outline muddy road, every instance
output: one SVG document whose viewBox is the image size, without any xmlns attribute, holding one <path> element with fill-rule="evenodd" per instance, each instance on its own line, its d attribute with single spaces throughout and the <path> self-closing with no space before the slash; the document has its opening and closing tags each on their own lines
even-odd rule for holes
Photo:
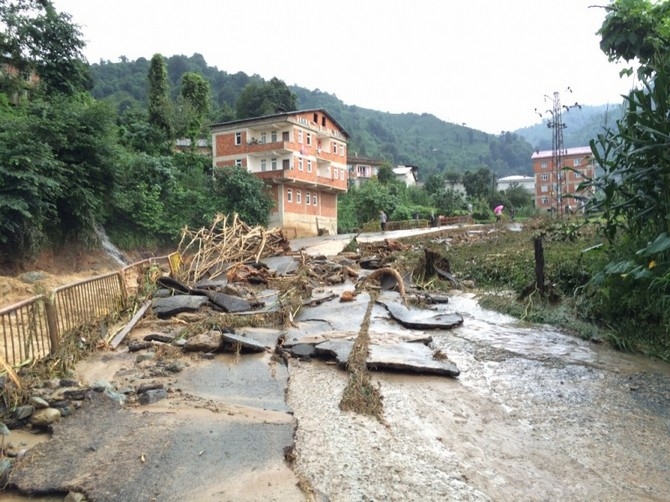
<svg viewBox="0 0 670 502">
<path fill-rule="evenodd" d="M 547 500 L 670 501 L 670 365 L 645 358 L 624 354 L 541 325 L 532 325 L 480 308 L 474 295 L 453 290 L 449 303 L 434 308 L 442 312 L 458 312 L 464 323 L 454 329 L 419 332 L 396 325 L 380 303 L 373 306 L 369 330 L 373 343 L 391 343 L 416 335 L 430 335 L 431 345 L 461 369 L 458 379 L 380 370 L 371 376 L 383 399 L 382 421 L 338 408 L 349 375 L 332 362 L 291 357 L 286 366 L 272 357 L 272 346 L 283 331 L 255 329 L 247 333 L 269 347 L 266 353 L 246 355 L 182 356 L 184 370 L 161 379 L 168 391 L 166 399 L 146 406 L 114 406 L 96 396 L 55 427 L 54 436 L 30 449 L 35 453 L 11 476 L 24 492 L 60 494 L 47 500 L 61 500 L 68 491 L 86 492 L 89 500 L 151 500 L 343 501 Z M 99 354 L 80 364 L 76 371 L 82 382 L 109 381 L 118 389 L 157 379 L 152 361 L 141 361 L 122 346 L 117 351 Z M 354 340 L 361 323 L 361 304 L 344 309 L 334 302 L 330 318 L 326 307 L 305 308 L 295 320 L 296 333 L 343 340 Z M 133 330 L 128 340 L 139 340 L 156 326 Z M 339 246 L 331 240 L 310 245 L 319 252 Z M 349 284 L 329 288 L 338 296 Z M 11 500 L 26 500 L 14 490 Z M 397 293 L 385 292 L 386 298 L 397 299 Z"/>
</svg>

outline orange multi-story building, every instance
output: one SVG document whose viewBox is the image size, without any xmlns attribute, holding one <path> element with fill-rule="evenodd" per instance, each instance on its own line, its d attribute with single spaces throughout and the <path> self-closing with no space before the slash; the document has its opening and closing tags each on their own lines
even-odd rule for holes
<svg viewBox="0 0 670 502">
<path fill-rule="evenodd" d="M 337 234 L 337 195 L 346 192 L 348 183 L 347 160 L 347 142 L 349 135 L 324 109 L 315 109 L 289 112 L 216 124 L 211 127 L 213 167 L 240 166 L 264 180 L 270 189 L 275 205 L 270 220 L 270 225 L 283 228 L 291 237 L 315 235 L 325 232 Z"/>
<path fill-rule="evenodd" d="M 552 150 L 536 151 L 532 156 L 535 185 L 535 203 L 537 208 L 548 211 L 556 211 L 560 214 L 568 213 L 580 208 L 585 200 L 590 197 L 590 193 L 579 189 L 579 185 L 588 178 L 594 178 L 594 166 L 593 157 L 590 147 L 564 148 L 560 153 L 560 166 L 555 165 L 556 156 Z"/>
</svg>

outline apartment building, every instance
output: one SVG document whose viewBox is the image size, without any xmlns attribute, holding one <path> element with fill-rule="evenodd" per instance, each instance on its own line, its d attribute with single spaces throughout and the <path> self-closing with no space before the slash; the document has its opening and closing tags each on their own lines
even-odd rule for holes
<svg viewBox="0 0 670 502">
<path fill-rule="evenodd" d="M 312 109 L 284 113 L 211 125 L 213 167 L 240 166 L 264 180 L 272 194 L 275 204 L 269 225 L 282 228 L 290 238 L 328 233 L 337 234 L 337 196 L 346 192 L 348 181 L 347 158 L 347 141 L 350 135 L 324 109 Z"/>
<path fill-rule="evenodd" d="M 593 178 L 595 171 L 593 157 L 590 147 L 575 147 L 561 150 L 560 166 L 555 166 L 555 158 L 553 150 L 537 151 L 532 155 L 533 169 L 535 180 L 535 204 L 538 209 L 549 211 L 558 211 L 559 216 L 571 210 L 577 210 L 582 206 L 584 201 L 590 197 L 591 193 L 579 190 L 579 185 L 587 178 Z"/>
</svg>

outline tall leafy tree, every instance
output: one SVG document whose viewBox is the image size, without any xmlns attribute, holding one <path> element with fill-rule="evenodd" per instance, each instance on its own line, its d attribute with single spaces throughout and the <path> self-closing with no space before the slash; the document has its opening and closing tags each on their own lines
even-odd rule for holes
<svg viewBox="0 0 670 502">
<path fill-rule="evenodd" d="M 167 152 L 171 147 L 173 136 L 171 102 L 169 96 L 170 91 L 167 74 L 167 67 L 163 55 L 156 54 L 152 57 L 147 78 L 148 84 L 148 117 L 149 123 L 158 134 L 157 139 L 163 142 L 163 147 L 167 147 Z"/>
<path fill-rule="evenodd" d="M 185 136 L 191 140 L 191 148 L 194 152 L 196 148 L 196 140 L 200 137 L 202 130 L 205 117 L 208 115 L 210 108 L 210 85 L 201 74 L 194 73 L 183 73 L 181 80 L 181 84 L 180 93 L 183 105 L 183 114 L 186 118 L 185 129 Z"/>
<path fill-rule="evenodd" d="M 36 81 L 47 94 L 56 93 L 74 94 L 92 88 L 88 65 L 81 52 L 85 45 L 79 28 L 71 22 L 71 16 L 66 13 L 58 13 L 50 0 L 0 0 L 0 57 L 17 71 L 15 77 L 20 82 Z"/>
<path fill-rule="evenodd" d="M 240 167 L 226 167 L 215 171 L 215 191 L 221 202 L 220 212 L 230 213 L 237 212 L 245 222 L 251 225 L 268 225 L 270 213 L 274 205 L 274 201 L 268 192 L 262 180 Z"/>
<path fill-rule="evenodd" d="M 236 103 L 236 114 L 238 119 L 240 119 L 263 116 L 292 111 L 296 110 L 297 106 L 296 96 L 291 92 L 284 82 L 275 77 L 266 83 L 262 82 L 253 81 L 246 85 Z"/>
</svg>

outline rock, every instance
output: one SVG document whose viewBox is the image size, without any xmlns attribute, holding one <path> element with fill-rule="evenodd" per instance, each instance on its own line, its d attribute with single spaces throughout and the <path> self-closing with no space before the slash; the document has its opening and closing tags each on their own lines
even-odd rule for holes
<svg viewBox="0 0 670 502">
<path fill-rule="evenodd" d="M 141 363 L 145 361 L 153 360 L 155 357 L 155 353 L 153 352 L 145 352 L 147 353 L 139 354 L 137 355 L 136 360 L 137 363 Z"/>
<path fill-rule="evenodd" d="M 163 399 L 167 398 L 167 392 L 163 389 L 156 389 L 152 390 L 149 390 L 141 394 L 139 394 L 138 399 L 141 405 L 146 405 L 153 404 Z"/>
<path fill-rule="evenodd" d="M 135 352 L 153 347 L 151 342 L 143 341 L 133 341 L 128 344 L 128 351 L 131 352 Z"/>
<path fill-rule="evenodd" d="M 107 387 L 104 391 L 104 395 L 108 397 L 111 400 L 117 403 L 118 405 L 123 406 L 127 398 L 127 396 L 122 393 L 116 391 L 111 387 Z"/>
<path fill-rule="evenodd" d="M 151 382 L 153 383 L 148 383 L 142 384 L 138 387 L 137 392 L 137 394 L 141 394 L 151 390 L 163 389 L 164 387 L 163 383 L 157 382 Z"/>
<path fill-rule="evenodd" d="M 211 303 L 221 308 L 224 312 L 231 313 L 243 312 L 252 310 L 252 305 L 247 301 L 237 296 L 229 295 L 224 293 L 208 292 L 207 296 Z"/>
<path fill-rule="evenodd" d="M 269 270 L 281 275 L 286 275 L 295 273 L 298 268 L 299 264 L 298 260 L 297 260 L 291 256 L 279 255 L 281 256 L 270 257 L 261 259 L 260 262 L 267 266 Z"/>
<path fill-rule="evenodd" d="M 172 343 L 175 337 L 174 335 L 169 335 L 157 333 L 151 333 L 142 339 L 147 342 L 157 341 L 163 343 L 168 343 L 168 344 Z"/>
<path fill-rule="evenodd" d="M 33 396 L 29 398 L 28 404 L 32 406 L 36 409 L 42 409 L 47 408 L 49 407 L 49 403 L 45 400 L 42 398 L 38 396 Z"/>
<path fill-rule="evenodd" d="M 198 351 L 205 352 L 214 352 L 219 350 L 223 342 L 223 335 L 220 331 L 210 330 L 210 331 L 197 335 L 193 336 L 186 340 L 186 342 L 183 347 L 184 351 L 194 352 Z"/>
<path fill-rule="evenodd" d="M 80 382 L 74 379 L 61 379 L 59 382 L 60 387 L 80 387 Z"/>
<path fill-rule="evenodd" d="M 86 502 L 86 497 L 84 493 L 70 491 L 66 496 L 63 501 L 64 502 Z"/>
<path fill-rule="evenodd" d="M 317 355 L 330 356 L 334 356 L 341 367 L 347 364 L 353 345 L 353 341 L 343 340 L 329 340 L 315 346 L 315 351 Z"/>
<path fill-rule="evenodd" d="M 4 487 L 7 483 L 12 466 L 12 462 L 7 458 L 0 458 L 0 486 Z"/>
<path fill-rule="evenodd" d="M 47 276 L 44 272 L 40 271 L 29 271 L 31 272 L 26 272 L 18 276 L 19 280 L 25 283 L 30 284 L 43 280 L 47 278 Z"/>
<path fill-rule="evenodd" d="M 185 366 L 185 364 L 180 361 L 172 361 L 167 365 L 165 366 L 165 370 L 171 373 L 178 373 L 184 370 Z"/>
<path fill-rule="evenodd" d="M 46 427 L 61 420 L 61 414 L 59 410 L 55 408 L 46 408 L 44 409 L 38 410 L 32 415 L 31 420 L 32 425 L 38 427 Z"/>
<path fill-rule="evenodd" d="M 22 420 L 27 418 L 31 416 L 35 410 L 34 406 L 28 405 L 23 405 L 16 408 L 13 413 L 13 418 L 16 420 Z"/>
<path fill-rule="evenodd" d="M 87 391 L 90 389 L 80 388 L 78 389 L 67 389 L 62 392 L 63 398 L 73 400 L 83 400 L 86 396 Z"/>
</svg>

